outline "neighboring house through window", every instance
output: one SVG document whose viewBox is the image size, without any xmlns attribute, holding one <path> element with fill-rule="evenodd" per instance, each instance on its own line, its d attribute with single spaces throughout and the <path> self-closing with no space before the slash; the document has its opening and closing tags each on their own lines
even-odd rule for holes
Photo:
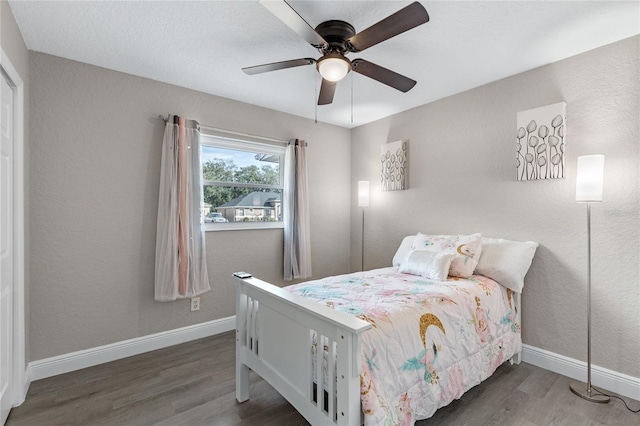
<svg viewBox="0 0 640 426">
<path fill-rule="evenodd" d="M 201 153 L 204 201 L 203 210 L 205 229 L 256 228 L 265 228 L 282 227 L 282 210 L 284 171 L 284 146 L 267 143 L 226 138 L 201 133 Z"/>
</svg>

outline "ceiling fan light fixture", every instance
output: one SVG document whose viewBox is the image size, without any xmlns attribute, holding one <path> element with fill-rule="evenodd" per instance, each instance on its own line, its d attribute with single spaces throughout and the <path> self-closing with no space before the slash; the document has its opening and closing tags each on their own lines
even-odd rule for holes
<svg viewBox="0 0 640 426">
<path fill-rule="evenodd" d="M 341 81 L 351 70 L 351 65 L 350 61 L 340 54 L 327 54 L 320 59 L 317 64 L 317 68 L 323 79 L 333 82 Z"/>
</svg>

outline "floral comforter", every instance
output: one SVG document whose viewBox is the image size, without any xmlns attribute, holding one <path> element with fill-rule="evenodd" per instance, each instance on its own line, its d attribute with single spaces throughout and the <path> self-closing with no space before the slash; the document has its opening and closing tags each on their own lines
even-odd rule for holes
<svg viewBox="0 0 640 426">
<path fill-rule="evenodd" d="M 450 279 L 446 281 L 431 281 L 418 276 L 399 273 L 397 267 L 392 267 L 311 281 L 287 287 L 291 291 L 343 312 L 349 313 L 369 322 L 373 327 L 362 335 L 361 403 L 365 416 L 365 425 L 413 425 L 415 421 L 432 416 L 437 409 L 460 397 L 464 392 L 490 376 L 500 364 L 521 350 L 520 326 L 515 321 L 516 315 L 511 292 L 487 277 L 475 275 L 468 279 Z"/>
</svg>

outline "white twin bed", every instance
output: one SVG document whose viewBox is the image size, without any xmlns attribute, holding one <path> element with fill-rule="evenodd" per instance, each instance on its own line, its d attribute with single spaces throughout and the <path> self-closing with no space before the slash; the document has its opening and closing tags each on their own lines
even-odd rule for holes
<svg viewBox="0 0 640 426">
<path fill-rule="evenodd" d="M 394 258 L 394 266 L 311 281 L 283 288 L 271 285 L 256 278 L 237 279 L 236 399 L 241 403 L 249 398 L 249 369 L 253 370 L 273 386 L 313 425 L 394 425 L 413 425 L 416 420 L 428 418 L 439 408 L 460 397 L 464 392 L 487 378 L 505 361 L 519 362 L 521 348 L 520 325 L 520 295 L 524 278 L 536 249 L 536 243 L 483 238 L 478 234 L 462 236 L 432 236 L 419 234 L 404 239 Z"/>
</svg>

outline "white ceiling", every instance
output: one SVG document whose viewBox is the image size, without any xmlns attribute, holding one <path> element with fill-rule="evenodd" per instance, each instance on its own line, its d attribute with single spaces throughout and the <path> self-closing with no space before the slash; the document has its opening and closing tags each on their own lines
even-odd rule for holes
<svg viewBox="0 0 640 426">
<path fill-rule="evenodd" d="M 136 75 L 304 117 L 314 118 L 316 93 L 320 80 L 314 66 L 301 67 L 250 76 L 240 71 L 243 67 L 291 59 L 320 56 L 318 52 L 256 1 L 40 1 L 8 0 L 29 49 Z M 605 45 L 640 33 L 640 0 L 630 1 L 422 1 L 432 20 L 423 25 L 357 54 L 349 54 L 350 59 L 360 57 L 419 81 L 409 93 L 402 93 L 358 74 L 348 77 L 338 84 L 333 104 L 317 108 L 318 121 L 350 128 L 457 93 Z M 360 31 L 407 5 L 408 1 L 290 1 L 291 6 L 313 27 L 326 20 L 337 19 L 347 21 Z M 353 84 L 353 124 L 351 120 L 351 80 Z"/>
</svg>

